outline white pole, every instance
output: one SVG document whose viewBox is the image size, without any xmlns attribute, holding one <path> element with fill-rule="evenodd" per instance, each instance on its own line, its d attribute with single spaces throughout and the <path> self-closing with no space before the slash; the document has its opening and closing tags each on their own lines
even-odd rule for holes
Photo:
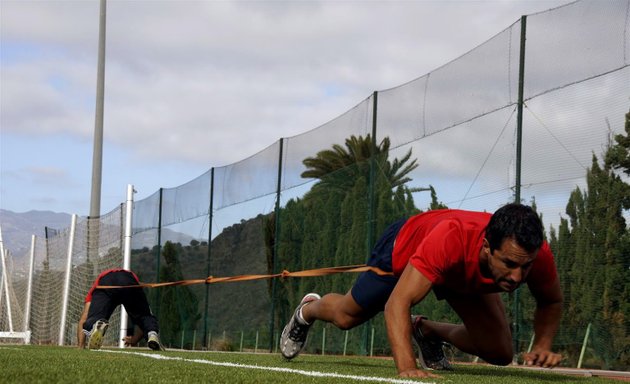
<svg viewBox="0 0 630 384">
<path fill-rule="evenodd" d="M 64 343 L 64 340 L 67 316 L 67 312 L 69 299 L 70 283 L 72 264 L 72 260 L 74 239 L 77 219 L 77 214 L 72 214 L 70 233 L 68 244 L 67 259 L 65 279 L 63 297 L 63 301 L 59 334 L 58 345 L 63 347 Z"/>
<path fill-rule="evenodd" d="M 582 346 L 581 351 L 578 362 L 577 367 L 579 370 L 581 367 L 586 348 L 587 343 L 591 328 L 591 323 L 589 323 L 587 327 L 586 333 L 584 339 Z"/>
<path fill-rule="evenodd" d="M 31 244 L 30 259 L 28 275 L 28 282 L 26 300 L 25 308 L 24 321 L 23 331 L 26 332 L 29 330 L 30 314 L 30 310 L 32 298 L 32 286 L 34 266 L 34 260 L 36 240 L 36 236 L 32 234 Z"/>
<path fill-rule="evenodd" d="M 99 38 L 98 51 L 97 74 L 96 104 L 95 113 L 95 122 L 93 148 L 92 176 L 90 209 L 90 217 L 95 218 L 100 217 L 102 174 L 103 131 L 104 109 L 105 52 L 106 54 L 106 0 L 100 0 L 99 27 Z M 95 238 L 99 239 L 98 232 Z"/>
<path fill-rule="evenodd" d="M 124 246 L 123 255 L 123 269 L 130 270 L 131 241 L 132 239 L 132 223 L 133 201 L 133 194 L 134 192 L 133 185 L 129 184 L 127 187 L 127 195 L 125 209 L 125 220 L 124 237 L 123 248 Z M 124 348 L 124 338 L 126 334 L 127 322 L 128 316 L 124 307 L 121 307 L 120 334 L 119 341 L 119 348 Z"/>
<path fill-rule="evenodd" d="M 7 308 L 9 325 L 9 331 L 13 333 L 13 327 L 11 306 L 9 290 L 8 281 L 8 276 L 6 259 L 8 256 L 8 251 L 4 249 L 2 238 L 2 233 L 0 228 L 0 252 L 2 268 L 2 273 L 3 287 L 7 304 Z"/>
<path fill-rule="evenodd" d="M 3 271 L 0 275 L 0 307 L 1 309 L 2 305 L 4 294 L 4 273 Z"/>
</svg>

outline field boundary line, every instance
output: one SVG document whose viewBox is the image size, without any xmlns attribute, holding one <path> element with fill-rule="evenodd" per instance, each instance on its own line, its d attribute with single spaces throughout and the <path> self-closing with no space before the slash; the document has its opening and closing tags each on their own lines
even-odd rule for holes
<svg viewBox="0 0 630 384">
<path fill-rule="evenodd" d="M 188 362 L 218 366 L 235 368 L 263 370 L 275 372 L 295 374 L 304 376 L 315 377 L 332 378 L 349 379 L 358 381 L 369 382 L 389 383 L 394 384 L 429 384 L 431 383 L 421 381 L 380 377 L 352 375 L 326 372 L 299 370 L 297 369 L 254 365 L 225 362 L 220 362 L 201 359 L 191 359 L 174 356 L 167 356 L 160 354 L 139 352 L 127 351 L 121 351 L 101 349 L 96 351 L 100 352 L 126 354 L 141 356 L 161 360 L 170 360 Z"/>
</svg>

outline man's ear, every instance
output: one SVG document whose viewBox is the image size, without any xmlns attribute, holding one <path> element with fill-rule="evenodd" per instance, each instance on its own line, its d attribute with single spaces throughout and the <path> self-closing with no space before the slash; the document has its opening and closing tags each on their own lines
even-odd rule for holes
<svg viewBox="0 0 630 384">
<path fill-rule="evenodd" d="M 488 256 L 492 255 L 491 254 L 491 251 L 489 242 L 485 237 L 483 240 L 482 247 L 482 251 Z"/>
</svg>

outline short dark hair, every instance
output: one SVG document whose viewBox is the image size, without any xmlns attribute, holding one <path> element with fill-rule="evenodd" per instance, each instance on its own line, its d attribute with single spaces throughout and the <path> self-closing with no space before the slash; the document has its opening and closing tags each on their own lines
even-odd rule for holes
<svg viewBox="0 0 630 384">
<path fill-rule="evenodd" d="M 543 228 L 541 220 L 535 211 L 529 206 L 516 203 L 511 203 L 499 208 L 492 216 L 486 228 L 485 236 L 489 243 L 491 252 L 500 248 L 504 240 L 508 238 L 514 238 L 519 246 L 528 252 L 533 252 L 541 247 L 543 240 Z"/>
</svg>

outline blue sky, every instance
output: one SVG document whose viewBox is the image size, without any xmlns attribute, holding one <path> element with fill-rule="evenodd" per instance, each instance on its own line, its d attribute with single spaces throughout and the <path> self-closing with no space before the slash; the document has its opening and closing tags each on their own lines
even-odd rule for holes
<svg viewBox="0 0 630 384">
<path fill-rule="evenodd" d="M 104 146 L 101 212 L 106 213 L 125 200 L 127 183 L 135 185 L 137 200 L 149 196 L 159 189 L 182 185 L 214 167 L 235 163 L 284 138 L 311 130 L 347 111 L 376 90 L 391 88 L 425 74 L 467 52 L 517 21 L 521 16 L 553 8 L 568 1 L 368 1 L 294 2 L 133 1 L 109 0 L 107 12 L 107 54 L 105 90 Z M 89 214 L 97 63 L 99 1 L 56 1 L 0 0 L 0 208 L 18 212 L 45 210 L 85 215 Z"/>
</svg>

